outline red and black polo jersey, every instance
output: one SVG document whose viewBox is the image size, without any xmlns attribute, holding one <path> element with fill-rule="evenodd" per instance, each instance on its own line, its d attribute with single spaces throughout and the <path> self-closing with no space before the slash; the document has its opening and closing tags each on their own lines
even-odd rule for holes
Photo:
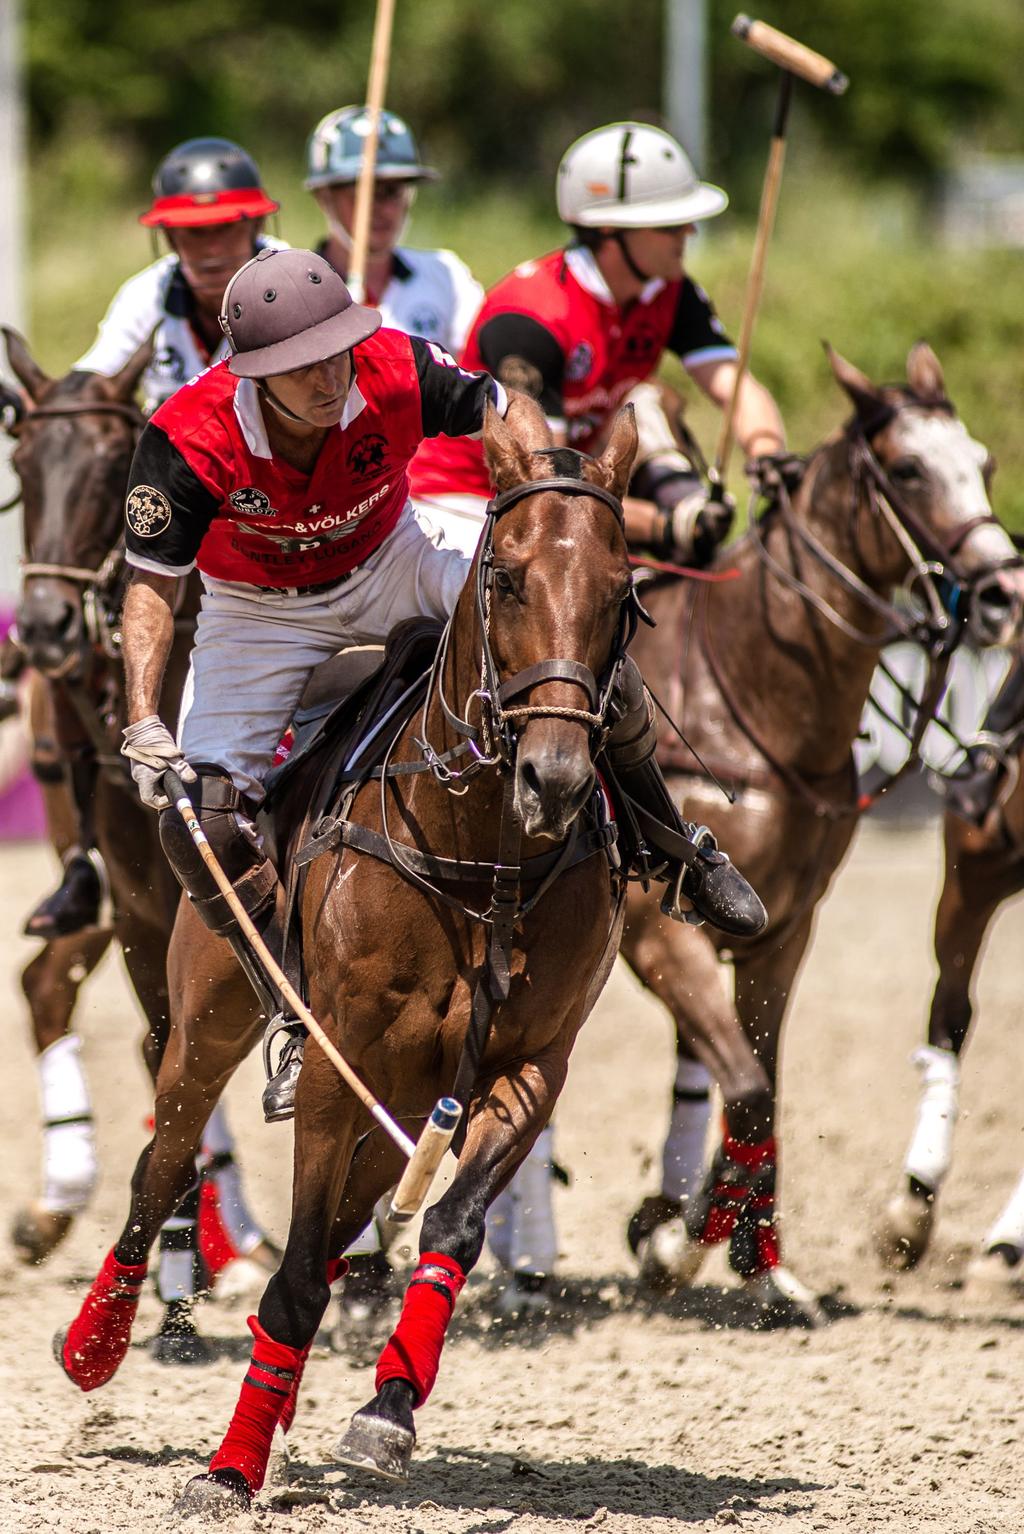
<svg viewBox="0 0 1024 1534">
<path fill-rule="evenodd" d="M 674 352 L 687 367 L 737 356 L 706 294 L 688 276 L 674 282 L 650 281 L 633 304 L 617 307 L 589 250 L 571 247 L 522 264 L 489 291 L 467 339 L 461 362 L 468 368 L 486 367 L 496 378 L 537 398 L 552 422 L 564 423 L 570 445 L 591 452 L 608 419 L 631 388 L 656 372 L 665 350 Z M 464 442 L 425 443 L 411 467 L 413 495 L 490 494 L 489 480 L 480 444 Z"/>
<path fill-rule="evenodd" d="M 224 362 L 205 371 L 160 407 L 142 433 L 133 462 L 126 505 L 127 562 L 157 574 L 183 575 L 195 565 L 214 578 L 271 587 L 326 583 L 351 571 L 379 547 L 395 526 L 409 497 L 407 466 L 425 435 L 480 433 L 488 399 L 504 414 L 506 393 L 487 373 L 464 371 L 439 345 L 383 328 L 353 350 L 355 376 L 342 421 L 328 433 L 311 474 L 304 473 L 270 452 L 255 381 L 234 377 Z"/>
</svg>

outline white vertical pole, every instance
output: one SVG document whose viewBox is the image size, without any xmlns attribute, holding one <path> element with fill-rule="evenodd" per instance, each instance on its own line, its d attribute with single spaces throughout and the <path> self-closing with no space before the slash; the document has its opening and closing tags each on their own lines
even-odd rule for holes
<svg viewBox="0 0 1024 1534">
<path fill-rule="evenodd" d="M 0 0 L 0 322 L 22 329 L 25 321 L 23 280 L 24 264 L 24 116 L 20 34 L 20 0 Z M 18 559 L 21 549 L 20 515 L 16 510 L 0 516 L 0 598 L 14 595 L 18 588 Z M 14 490 L 14 477 L 9 465 L 10 442 L 5 436 L 0 439 L 0 501 L 6 501 Z"/>
<path fill-rule="evenodd" d="M 664 65 L 663 88 L 664 109 L 670 131 L 683 145 L 700 175 L 707 174 L 706 151 L 706 0 L 665 0 L 664 21 Z"/>
</svg>

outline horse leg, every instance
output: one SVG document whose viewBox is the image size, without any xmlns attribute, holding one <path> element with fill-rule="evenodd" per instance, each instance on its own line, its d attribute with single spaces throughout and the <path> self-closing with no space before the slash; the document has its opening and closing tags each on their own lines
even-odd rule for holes
<svg viewBox="0 0 1024 1534">
<path fill-rule="evenodd" d="M 747 1038 L 726 994 L 721 965 L 706 934 L 667 920 L 650 903 L 631 900 L 622 953 L 640 979 L 671 1011 L 677 1032 L 677 1068 L 669 1131 L 664 1147 L 662 1184 L 658 1194 L 644 1199 L 630 1220 L 626 1237 L 639 1260 L 642 1277 L 655 1288 L 670 1288 L 693 1281 L 711 1246 L 730 1234 L 726 1224 L 705 1217 L 697 1228 L 692 1217 L 704 1178 L 704 1149 L 710 1112 L 709 1085 L 712 1075 L 721 1087 L 728 1134 L 738 1144 L 759 1144 L 770 1132 L 772 1108 L 770 1083 Z"/>
<path fill-rule="evenodd" d="M 555 1268 L 558 1244 L 553 1205 L 553 1125 L 547 1124 L 541 1132 L 509 1184 L 492 1203 L 486 1214 L 487 1244 L 509 1278 L 497 1302 L 498 1313 L 510 1317 L 532 1313 L 546 1313 L 550 1304 L 550 1280 Z"/>
<path fill-rule="evenodd" d="M 41 1264 L 68 1233 L 75 1217 L 86 1209 L 95 1186 L 97 1171 L 94 1124 L 88 1087 L 80 1059 L 81 1039 L 69 1029 L 80 985 L 96 966 L 112 940 L 109 931 L 96 930 L 52 940 L 27 964 L 20 981 L 28 1004 L 36 1052 L 43 1120 L 43 1194 L 15 1215 L 11 1235 L 16 1254 L 23 1263 Z"/>
<path fill-rule="evenodd" d="M 927 1251 L 934 1225 L 938 1194 L 951 1166 L 960 1081 L 960 1056 L 968 1038 L 973 1012 L 971 987 L 979 953 L 992 917 L 1002 901 L 1022 886 L 1022 871 L 996 835 L 969 827 L 950 814 L 945 822 L 945 877 L 936 913 L 934 949 L 939 971 L 929 1014 L 928 1043 L 915 1049 L 910 1058 L 921 1074 L 921 1090 L 914 1129 L 904 1162 L 902 1186 L 885 1207 L 874 1236 L 877 1255 L 887 1267 L 901 1272 L 915 1267 Z"/>
<path fill-rule="evenodd" d="M 140 1156 L 132 1181 L 132 1196 L 128 1219 L 69 1329 L 55 1338 L 56 1356 L 67 1374 L 83 1391 L 93 1390 L 111 1379 L 126 1354 L 151 1247 L 163 1222 L 170 1216 L 195 1182 L 195 1158 L 203 1127 L 231 1075 L 252 1046 L 260 1026 L 247 984 L 227 944 L 209 934 L 186 902 L 182 903 L 172 940 L 167 966 L 173 1010 L 171 1032 L 157 1078 L 153 1138 Z"/>
<path fill-rule="evenodd" d="M 565 1029 L 549 1051 L 493 1082 L 471 1116 L 455 1176 L 444 1196 L 424 1215 L 420 1241 L 420 1261 L 408 1284 L 399 1323 L 378 1359 L 374 1398 L 356 1413 L 333 1454 L 340 1462 L 394 1480 L 406 1479 L 416 1437 L 412 1412 L 426 1402 L 437 1376 L 445 1334 L 465 1278 L 479 1259 L 485 1235 L 485 1210 L 515 1173 L 548 1120 L 565 1077 L 568 1051 Z"/>
<path fill-rule="evenodd" d="M 731 1266 L 746 1280 L 747 1290 L 760 1306 L 765 1323 L 815 1326 L 827 1319 L 812 1293 L 782 1264 L 780 1239 L 775 1217 L 777 1186 L 777 1152 L 774 1132 L 777 1076 L 782 1025 L 795 977 L 805 952 L 811 929 L 810 915 L 789 934 L 781 947 L 768 943 L 735 955 L 735 1003 L 744 1031 L 771 1084 L 771 1117 L 760 1126 L 760 1137 L 736 1141 L 727 1126 L 704 1191 L 712 1213 L 735 1211 L 729 1234 Z"/>
<path fill-rule="evenodd" d="M 972 1292 L 989 1291 L 999 1298 L 1005 1298 L 1008 1290 L 1019 1296 L 1024 1285 L 1024 1173 L 1022 1173 L 1010 1197 L 982 1240 L 980 1253 L 971 1261 L 968 1270 L 968 1284 Z"/>
<path fill-rule="evenodd" d="M 358 1134 L 371 1123 L 329 1061 L 310 1040 L 296 1089 L 293 1198 L 288 1240 L 280 1266 L 269 1282 L 256 1315 L 247 1320 L 255 1344 L 231 1422 L 206 1474 L 191 1478 L 176 1505 L 178 1515 L 224 1517 L 249 1507 L 253 1494 L 262 1487 L 278 1426 L 290 1426 L 305 1361 L 330 1298 L 330 1283 L 344 1268 L 331 1260 L 329 1249 Z M 356 1235 L 372 1211 L 372 1200 L 362 1202 L 350 1234 Z"/>
</svg>

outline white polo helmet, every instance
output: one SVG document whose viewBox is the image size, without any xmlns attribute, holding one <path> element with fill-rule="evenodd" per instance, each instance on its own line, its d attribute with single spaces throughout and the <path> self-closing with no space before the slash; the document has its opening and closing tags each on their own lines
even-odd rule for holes
<svg viewBox="0 0 1024 1534">
<path fill-rule="evenodd" d="M 591 228 L 646 228 L 676 226 L 712 217 L 724 211 L 729 199 L 721 188 L 700 180 L 683 148 L 670 134 L 649 124 L 626 121 L 591 130 L 570 146 L 560 163 L 557 182 L 557 205 L 560 218 L 569 225 Z"/>
</svg>

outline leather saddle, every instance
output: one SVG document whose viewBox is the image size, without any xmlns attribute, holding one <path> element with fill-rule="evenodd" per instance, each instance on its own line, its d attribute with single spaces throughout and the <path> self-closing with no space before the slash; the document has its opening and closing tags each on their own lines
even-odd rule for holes
<svg viewBox="0 0 1024 1534">
<path fill-rule="evenodd" d="M 292 725 L 294 740 L 289 758 L 266 777 L 263 810 L 272 810 L 297 769 L 315 756 L 330 751 L 344 771 L 357 764 L 364 769 L 378 764 L 395 732 L 383 727 L 406 695 L 414 705 L 420 690 L 415 685 L 425 678 L 435 657 L 443 627 L 437 620 L 415 617 L 401 621 L 389 632 L 384 646 L 363 646 L 340 652 L 313 670 Z"/>
</svg>

